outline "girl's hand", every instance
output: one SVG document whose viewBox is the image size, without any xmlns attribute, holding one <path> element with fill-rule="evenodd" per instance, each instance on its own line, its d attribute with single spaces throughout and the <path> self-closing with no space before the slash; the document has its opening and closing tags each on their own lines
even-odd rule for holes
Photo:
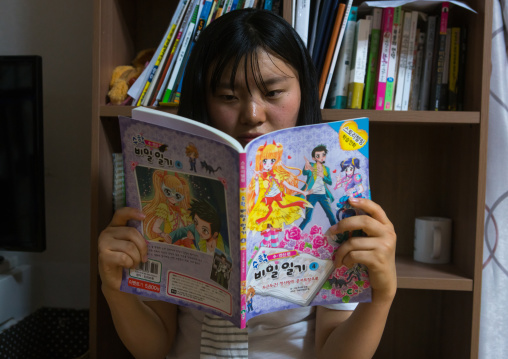
<svg viewBox="0 0 508 359">
<path fill-rule="evenodd" d="M 114 290 L 119 290 L 121 282 L 123 268 L 135 268 L 141 262 L 147 262 L 147 246 L 144 238 L 135 228 L 126 226 L 128 220 L 143 220 L 146 216 L 137 209 L 126 207 L 116 211 L 110 223 L 101 233 L 98 240 L 98 252 L 99 272 L 102 282 L 103 287 Z"/>
<path fill-rule="evenodd" d="M 334 234 L 357 230 L 362 230 L 368 235 L 364 237 L 353 237 L 349 239 L 338 248 L 335 255 L 335 265 L 339 267 L 345 265 L 350 268 L 357 262 L 367 266 L 373 295 L 372 300 L 377 302 L 386 300 L 392 301 L 396 291 L 397 285 L 395 262 L 396 234 L 393 225 L 387 217 L 384 211 L 379 205 L 368 199 L 362 198 L 349 198 L 349 203 L 355 208 L 362 210 L 369 215 L 359 215 L 344 219 L 330 228 L 330 232 Z"/>
</svg>

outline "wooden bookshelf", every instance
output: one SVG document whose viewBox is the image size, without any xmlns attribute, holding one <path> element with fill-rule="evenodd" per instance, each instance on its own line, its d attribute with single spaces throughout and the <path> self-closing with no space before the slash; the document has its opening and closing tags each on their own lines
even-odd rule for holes
<svg viewBox="0 0 508 359">
<path fill-rule="evenodd" d="M 371 178 L 373 199 L 383 206 L 398 232 L 397 257 L 398 290 L 376 358 L 478 358 L 484 209 L 489 95 L 492 1 L 472 0 L 468 4 L 476 10 L 476 14 L 454 7 L 469 30 L 465 102 L 467 111 L 459 112 L 409 111 L 405 112 L 358 110 L 322 110 L 325 121 L 366 116 L 371 119 Z M 107 305 L 101 293 L 97 267 L 97 237 L 112 217 L 112 153 L 121 151 L 117 115 L 130 115 L 133 106 L 107 106 L 106 97 L 111 73 L 115 66 L 129 63 L 139 50 L 157 46 L 178 1 L 148 0 L 94 0 L 94 32 L 91 170 L 92 186 L 90 294 L 90 353 L 92 358 L 126 358 L 130 356 L 116 334 Z M 453 250 L 451 264 L 429 265 L 412 261 L 414 218 L 422 215 L 448 216 L 453 219 Z M 284 15 L 289 21 L 291 0 L 284 0 Z M 163 111 L 175 112 L 177 108 L 161 107 Z"/>
</svg>

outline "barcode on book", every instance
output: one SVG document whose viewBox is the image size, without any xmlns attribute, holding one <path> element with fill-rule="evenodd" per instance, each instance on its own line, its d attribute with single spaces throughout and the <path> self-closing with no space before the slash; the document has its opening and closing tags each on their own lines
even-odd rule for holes
<svg viewBox="0 0 508 359">
<path fill-rule="evenodd" d="M 160 272 L 160 264 L 161 263 L 149 260 L 148 261 L 144 263 L 140 263 L 139 267 L 138 268 L 139 270 L 152 274 L 158 275 Z"/>
<path fill-rule="evenodd" d="M 145 280 L 156 283 L 160 283 L 161 279 L 162 265 L 160 261 L 153 260 L 149 259 L 146 263 L 140 263 L 137 268 L 129 270 L 129 275 L 134 278 Z"/>
</svg>

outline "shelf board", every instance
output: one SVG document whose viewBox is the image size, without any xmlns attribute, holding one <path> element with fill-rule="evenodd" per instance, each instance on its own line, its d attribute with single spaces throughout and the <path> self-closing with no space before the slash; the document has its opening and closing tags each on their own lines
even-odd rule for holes
<svg viewBox="0 0 508 359">
<path fill-rule="evenodd" d="M 334 121 L 360 117 L 368 117 L 371 122 L 381 122 L 402 123 L 406 124 L 411 123 L 416 123 L 420 124 L 424 123 L 433 124 L 437 123 L 444 124 L 480 124 L 480 112 L 458 111 L 389 111 L 367 110 L 343 109 L 341 110 L 327 109 L 322 110 L 323 118 L 326 121 Z"/>
<path fill-rule="evenodd" d="M 322 111 L 324 120 L 329 121 L 333 121 L 359 117 L 367 117 L 373 122 L 412 123 L 427 123 L 431 124 L 435 123 L 448 124 L 480 124 L 480 112 L 440 111 L 391 111 L 359 110 L 346 109 L 342 110 L 326 109 Z M 131 116 L 131 112 L 134 106 L 124 106 L 104 105 L 100 107 L 100 116 L 104 117 Z M 167 112 L 176 113 L 177 107 L 158 106 L 160 107 L 150 107 L 155 109 Z"/>
<path fill-rule="evenodd" d="M 400 256 L 396 258 L 396 266 L 398 282 L 398 288 L 411 289 L 449 290 L 450 291 L 473 291 L 473 280 L 464 276 L 451 264 L 427 264 L 414 261 L 412 258 Z"/>
</svg>

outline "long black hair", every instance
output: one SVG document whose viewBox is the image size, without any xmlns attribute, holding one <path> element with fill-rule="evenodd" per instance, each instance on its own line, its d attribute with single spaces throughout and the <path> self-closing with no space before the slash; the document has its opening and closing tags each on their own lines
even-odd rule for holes
<svg viewBox="0 0 508 359">
<path fill-rule="evenodd" d="M 266 90 L 260 71 L 257 59 L 257 50 L 261 49 L 280 58 L 294 69 L 297 73 L 301 92 L 301 102 L 296 126 L 321 122 L 321 113 L 319 107 L 318 87 L 316 70 L 309 54 L 303 42 L 297 33 L 284 19 L 273 12 L 255 9 L 244 9 L 233 11 L 222 16 L 215 20 L 202 31 L 193 49 L 186 68 L 182 88 L 178 114 L 206 124 L 210 124 L 206 103 L 206 91 L 215 91 L 225 69 L 229 64 L 233 64 L 230 82 L 234 90 L 234 82 L 239 65 L 243 63 L 246 79 L 248 70 L 253 72 L 257 86 L 261 89 Z M 252 64 L 250 69 L 246 68 L 248 63 Z"/>
</svg>

